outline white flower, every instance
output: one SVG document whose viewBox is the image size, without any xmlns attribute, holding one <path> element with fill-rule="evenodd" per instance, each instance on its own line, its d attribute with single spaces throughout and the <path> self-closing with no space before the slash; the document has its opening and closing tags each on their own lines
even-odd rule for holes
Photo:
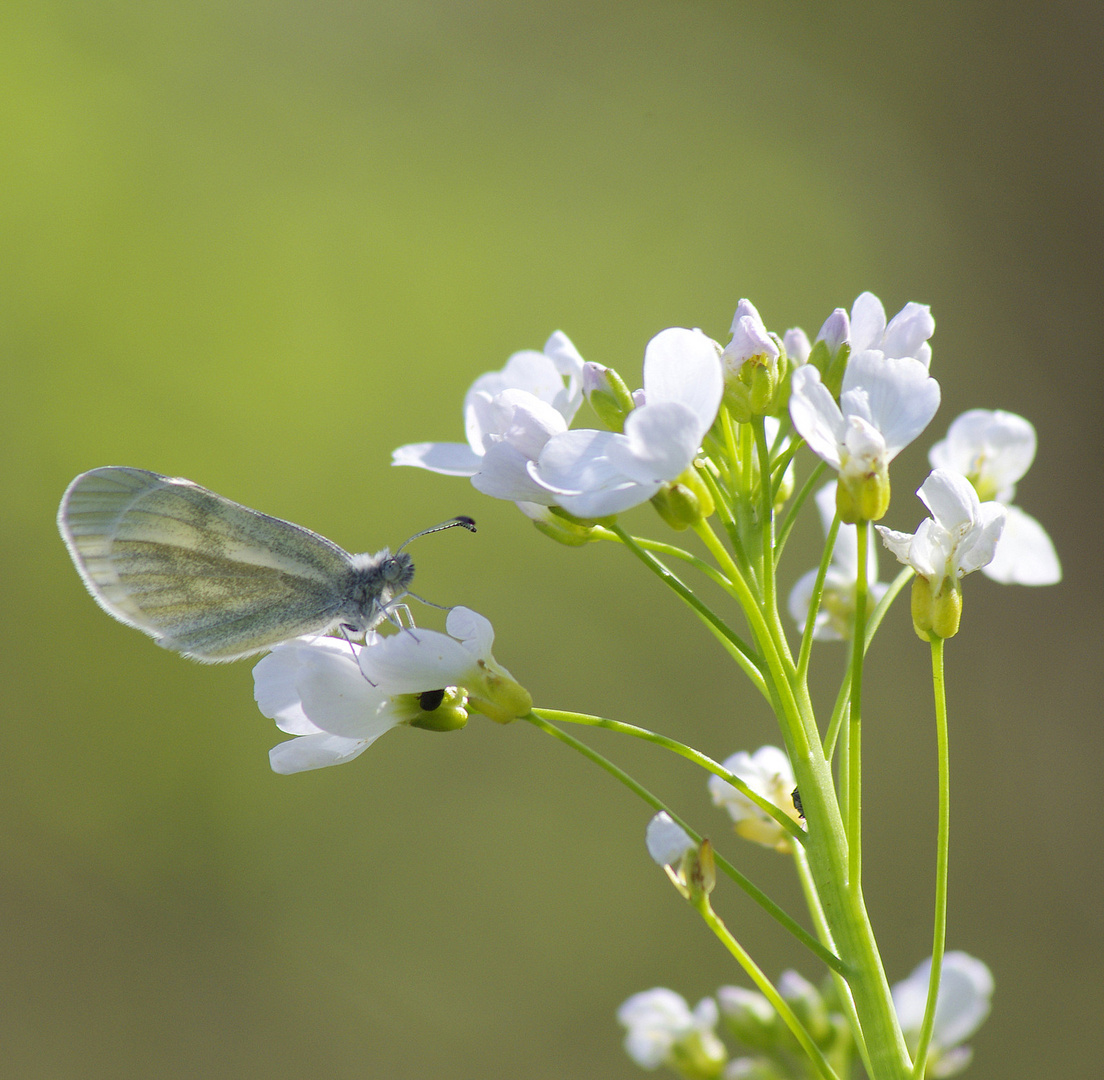
<svg viewBox="0 0 1104 1080">
<path fill-rule="evenodd" d="M 936 1078 L 947 1077 L 964 1069 L 971 1059 L 972 1050 L 960 1045 L 977 1030 L 989 1014 L 994 985 L 992 974 L 983 962 L 959 950 L 945 953 L 925 1076 Z M 895 1008 L 907 1042 L 915 1050 L 926 1006 L 931 963 L 929 958 L 918 965 L 908 978 L 894 985 L 892 991 Z"/>
<path fill-rule="evenodd" d="M 850 640 L 854 618 L 855 592 L 858 568 L 857 525 L 840 524 L 831 560 L 825 578 L 821 602 L 814 624 L 813 635 L 814 640 Z M 813 569 L 802 576 L 792 589 L 789 598 L 789 611 L 803 634 L 818 570 Z M 878 603 L 889 586 L 877 581 L 878 572 L 877 545 L 869 543 L 867 564 L 868 603 L 872 606 Z M 836 510 L 836 483 L 828 483 L 817 492 L 816 501 L 825 533 L 830 529 Z"/>
<path fill-rule="evenodd" d="M 788 756 L 775 746 L 763 746 L 753 754 L 742 751 L 731 756 L 723 762 L 724 768 L 745 782 L 753 791 L 778 807 L 795 821 L 800 820 L 791 796 L 796 784 Z M 735 823 L 735 831 L 745 838 L 781 852 L 792 850 L 788 834 L 778 822 L 730 784 L 716 776 L 711 776 L 707 784 L 714 804 L 725 808 Z"/>
<path fill-rule="evenodd" d="M 386 731 L 408 720 L 409 710 L 393 700 L 381 686 L 372 686 L 363 676 L 356 657 L 366 648 L 331 637 L 301 637 L 278 645 L 254 667 L 255 697 L 262 714 L 275 720 L 279 729 L 298 738 L 279 744 L 270 753 L 271 766 L 277 773 L 292 773 L 347 762 L 358 756 Z M 368 632 L 369 641 L 380 641 L 378 635 Z"/>
<path fill-rule="evenodd" d="M 724 389 L 718 345 L 699 331 L 672 327 L 659 333 L 647 345 L 644 362 L 644 402 L 627 415 L 623 433 L 586 429 L 573 430 L 551 436 L 528 473 L 544 491 L 544 498 L 529 501 L 554 502 L 577 517 L 590 518 L 618 513 L 651 498 L 665 482 L 675 480 L 690 466 L 717 414 Z"/>
<path fill-rule="evenodd" d="M 872 458 L 886 464 L 923 431 L 936 412 L 940 399 L 939 386 L 919 361 L 906 357 L 891 358 L 879 351 L 869 350 L 852 354 L 843 379 L 839 405 L 822 383 L 819 371 L 808 364 L 794 370 L 790 411 L 795 427 L 815 453 L 843 475 L 869 471 Z"/>
<path fill-rule="evenodd" d="M 850 339 L 852 354 L 871 349 L 880 351 L 888 358 L 908 357 L 918 359 L 926 368 L 930 367 L 931 349 L 928 340 L 934 332 L 935 324 L 928 305 L 908 302 L 887 325 L 884 307 L 878 297 L 869 292 L 864 292 L 853 303 L 850 320 Z"/>
<path fill-rule="evenodd" d="M 728 1054 L 713 1031 L 719 1017 L 716 1002 L 711 998 L 704 998 L 692 1012 L 685 999 L 675 992 L 665 988 L 656 988 L 632 995 L 618 1009 L 618 1020 L 627 1030 L 624 1046 L 629 1057 L 642 1068 L 655 1069 L 682 1049 L 695 1058 L 702 1057 L 716 1062 L 718 1072 Z"/>
<path fill-rule="evenodd" d="M 976 409 L 962 413 L 950 426 L 946 438 L 932 446 L 929 456 L 932 466 L 961 473 L 973 484 L 981 499 L 992 499 L 1004 505 L 1008 511 L 1004 529 L 994 559 L 982 569 L 987 576 L 1000 582 L 1033 585 L 1054 584 L 1061 580 L 1061 567 L 1052 543 L 1044 528 L 1032 517 L 1013 505 L 1016 484 L 1025 474 L 1034 460 L 1036 445 L 1035 429 L 1028 420 L 1010 412 Z"/>
<path fill-rule="evenodd" d="M 935 469 L 916 492 L 933 515 L 921 523 L 915 534 L 902 533 L 880 526 L 876 526 L 887 548 L 903 563 L 912 567 L 916 573 L 937 588 L 945 581 L 956 582 L 966 575 L 984 566 L 993 558 L 1006 516 L 1005 508 L 995 501 L 980 503 L 976 490 L 967 479 L 954 471 Z"/>
<path fill-rule="evenodd" d="M 512 354 L 503 370 L 480 375 L 466 395 L 464 409 L 467 443 L 422 443 L 405 445 L 393 451 L 393 464 L 415 466 L 446 475 L 472 477 L 473 486 L 487 494 L 504 499 L 549 504 L 548 493 L 531 480 L 526 469 L 552 435 L 566 431 L 581 402 L 583 360 L 566 335 L 558 331 L 550 336 L 542 352 L 528 350 Z"/>
<path fill-rule="evenodd" d="M 650 820 L 646 830 L 646 846 L 651 857 L 660 866 L 678 866 L 686 852 L 698 849 L 697 845 L 681 826 L 676 823 L 666 812 L 659 812 Z"/>
<path fill-rule="evenodd" d="M 424 692 L 450 687 L 464 687 L 469 707 L 502 722 L 527 713 L 531 705 L 528 695 L 491 656 L 493 629 L 486 619 L 467 608 L 453 608 L 445 621 L 448 634 L 422 629 L 406 630 L 385 638 L 370 632 L 364 646 L 331 637 L 297 638 L 277 646 L 254 667 L 255 697 L 262 713 L 276 721 L 279 729 L 298 737 L 274 747 L 269 756 L 275 772 L 292 773 L 351 761 L 389 729 L 414 722 L 431 728 L 435 708 L 424 708 Z M 451 706 L 456 721 L 446 727 L 460 727 L 466 717 L 462 707 Z"/>
<path fill-rule="evenodd" d="M 804 364 L 808 361 L 812 346 L 806 333 L 799 326 L 787 330 L 783 336 L 783 343 L 788 357 L 795 366 Z"/>
</svg>

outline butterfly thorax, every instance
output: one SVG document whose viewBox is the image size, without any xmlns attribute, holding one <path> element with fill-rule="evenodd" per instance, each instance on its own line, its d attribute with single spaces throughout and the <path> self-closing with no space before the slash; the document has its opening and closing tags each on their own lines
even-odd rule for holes
<svg viewBox="0 0 1104 1080">
<path fill-rule="evenodd" d="M 402 551 L 393 555 L 387 547 L 374 554 L 366 553 L 353 555 L 352 581 L 349 596 L 349 618 L 342 617 L 342 621 L 364 630 L 369 629 L 387 616 L 389 608 L 407 592 L 414 575 L 414 567 L 411 557 Z"/>
</svg>

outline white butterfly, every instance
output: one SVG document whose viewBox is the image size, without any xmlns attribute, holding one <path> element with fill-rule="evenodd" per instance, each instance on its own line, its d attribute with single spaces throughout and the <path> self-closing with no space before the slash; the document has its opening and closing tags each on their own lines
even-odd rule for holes
<svg viewBox="0 0 1104 1080">
<path fill-rule="evenodd" d="M 263 651 L 286 639 L 343 628 L 358 635 L 390 617 L 412 581 L 415 566 L 401 545 L 393 555 L 387 547 L 374 554 L 352 554 L 313 531 L 240 505 L 183 478 L 171 478 L 141 469 L 111 466 L 92 470 L 76 477 L 66 490 L 59 509 L 58 526 L 83 581 L 95 600 L 113 617 L 152 636 L 159 645 L 204 662 L 229 661 Z M 476 531 L 472 518 L 458 517 L 410 538 L 457 526 Z"/>
</svg>

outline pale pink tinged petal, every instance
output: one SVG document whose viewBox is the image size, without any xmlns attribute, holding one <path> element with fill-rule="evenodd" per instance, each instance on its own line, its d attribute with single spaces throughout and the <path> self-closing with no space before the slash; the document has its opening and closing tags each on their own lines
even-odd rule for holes
<svg viewBox="0 0 1104 1080">
<path fill-rule="evenodd" d="M 402 446 L 392 452 L 392 465 L 420 467 L 429 471 L 445 475 L 470 477 L 479 470 L 481 459 L 467 445 L 458 443 L 439 443 L 426 442 Z"/>
<path fill-rule="evenodd" d="M 849 342 L 851 335 L 851 326 L 846 310 L 837 307 L 826 320 L 817 335 L 817 340 L 823 341 L 828 348 L 830 353 L 834 354 L 844 343 Z"/>
<path fill-rule="evenodd" d="M 879 348 L 886 328 L 886 318 L 884 308 L 879 298 L 869 292 L 864 292 L 856 300 L 853 305 L 850 318 L 851 344 L 853 352 L 874 348 Z"/>
<path fill-rule="evenodd" d="M 783 337 L 783 342 L 788 358 L 796 365 L 801 365 L 808 361 L 812 346 L 806 333 L 799 327 L 787 329 Z"/>
<path fill-rule="evenodd" d="M 525 391 L 509 390 L 499 395 L 495 402 L 502 419 L 500 430 L 502 437 L 531 459 L 535 459 L 549 438 L 568 429 L 563 417 L 556 409 Z"/>
<path fill-rule="evenodd" d="M 911 357 L 922 361 L 920 353 L 925 343 L 934 333 L 935 323 L 930 311 L 930 306 L 909 301 L 901 311 L 890 320 L 886 328 L 881 347 L 888 357 Z"/>
</svg>

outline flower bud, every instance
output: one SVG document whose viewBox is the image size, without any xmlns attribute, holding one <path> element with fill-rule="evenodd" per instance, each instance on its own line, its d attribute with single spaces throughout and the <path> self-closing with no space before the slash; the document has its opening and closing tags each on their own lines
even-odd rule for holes
<svg viewBox="0 0 1104 1080">
<path fill-rule="evenodd" d="M 633 397 L 627 386 L 621 377 L 615 370 L 596 363 L 588 362 L 583 366 L 583 390 L 587 400 L 598 417 L 611 431 L 622 432 L 626 415 L 635 407 Z"/>
<path fill-rule="evenodd" d="M 716 508 L 708 488 L 698 475 L 695 469 L 689 468 L 677 480 L 664 484 L 650 500 L 657 511 L 666 523 L 676 530 L 681 531 L 711 516 Z"/>
<path fill-rule="evenodd" d="M 776 1047 L 782 1024 L 781 1019 L 771 1003 L 761 993 L 743 987 L 724 986 L 719 988 L 716 995 L 722 1021 L 727 1029 L 745 1046 L 752 1050 L 769 1051 Z"/>
</svg>

